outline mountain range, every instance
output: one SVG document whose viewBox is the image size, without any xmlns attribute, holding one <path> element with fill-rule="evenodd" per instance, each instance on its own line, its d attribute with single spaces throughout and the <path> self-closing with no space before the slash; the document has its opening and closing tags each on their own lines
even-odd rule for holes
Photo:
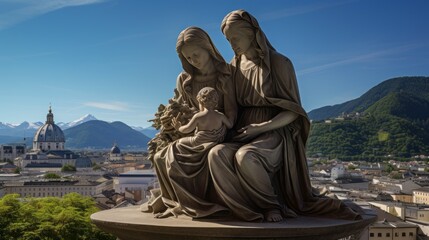
<svg viewBox="0 0 429 240">
<path fill-rule="evenodd" d="M 319 155 L 347 159 L 354 159 L 379 160 L 385 158 L 407 158 L 418 155 L 429 155 L 429 77 L 401 77 L 387 80 L 370 89 L 359 98 L 340 104 L 319 108 L 308 113 L 309 117 L 313 120 L 309 139 L 307 143 L 307 154 L 311 156 Z"/>
<path fill-rule="evenodd" d="M 146 149 L 146 145 L 150 138 L 153 138 L 158 131 L 152 127 L 145 128 L 139 127 L 131 127 L 121 122 L 114 122 L 110 123 L 99 120 L 91 114 L 87 114 L 80 118 L 71 122 L 67 123 L 60 122 L 56 123 L 64 132 L 66 139 L 66 147 L 71 148 L 111 148 L 113 143 L 117 143 L 121 148 L 130 149 Z M 39 122 L 30 123 L 26 121 L 20 124 L 0 123 L 0 144 L 16 142 L 15 143 L 24 142 L 30 147 L 36 130 L 45 123 Z"/>
<path fill-rule="evenodd" d="M 150 138 L 144 135 L 144 134 L 133 129 L 127 125 L 121 122 L 114 122 L 110 123 L 98 120 L 91 120 L 67 129 L 63 132 L 66 138 L 66 147 L 78 149 L 86 148 L 95 149 L 102 149 L 111 148 L 114 144 L 118 144 L 121 149 L 147 149 L 147 144 Z"/>
</svg>

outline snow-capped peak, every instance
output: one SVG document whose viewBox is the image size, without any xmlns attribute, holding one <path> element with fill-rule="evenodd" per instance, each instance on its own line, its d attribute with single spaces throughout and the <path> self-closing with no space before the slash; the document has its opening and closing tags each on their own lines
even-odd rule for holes
<svg viewBox="0 0 429 240">
<path fill-rule="evenodd" d="M 98 120 L 98 119 L 94 117 L 94 116 L 90 114 L 87 114 L 83 116 L 82 117 L 67 124 L 67 127 L 72 127 L 83 123 L 89 121 L 94 120 Z"/>
<path fill-rule="evenodd" d="M 41 122 L 34 122 L 32 123 L 25 121 L 20 124 L 14 127 L 17 129 L 37 129 L 44 124 Z"/>
</svg>

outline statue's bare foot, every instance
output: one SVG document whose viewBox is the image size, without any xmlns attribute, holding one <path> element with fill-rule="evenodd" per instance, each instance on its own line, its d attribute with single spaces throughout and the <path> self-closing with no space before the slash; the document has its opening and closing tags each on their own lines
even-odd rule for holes
<svg viewBox="0 0 429 240">
<path fill-rule="evenodd" d="M 172 216 L 176 217 L 177 218 L 180 213 L 181 212 L 180 207 L 176 207 L 174 208 L 169 208 L 165 211 L 164 212 L 155 214 L 155 218 L 166 218 Z"/>
<path fill-rule="evenodd" d="M 264 216 L 266 221 L 271 222 L 278 222 L 283 220 L 283 218 L 280 211 L 276 209 L 268 211 L 264 214 Z"/>
</svg>

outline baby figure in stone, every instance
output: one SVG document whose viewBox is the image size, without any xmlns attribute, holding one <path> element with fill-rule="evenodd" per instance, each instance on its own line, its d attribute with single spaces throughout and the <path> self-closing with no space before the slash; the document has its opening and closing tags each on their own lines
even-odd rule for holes
<svg viewBox="0 0 429 240">
<path fill-rule="evenodd" d="M 154 218 L 164 218 L 184 214 L 196 218 L 205 217 L 207 212 L 213 212 L 226 211 L 227 209 L 221 206 L 213 205 L 209 211 L 206 204 L 202 204 L 209 198 L 206 186 L 202 186 L 200 178 L 194 178 L 196 172 L 194 166 L 202 166 L 198 169 L 206 169 L 207 165 L 207 155 L 211 148 L 224 141 L 228 129 L 232 128 L 233 124 L 224 114 L 216 110 L 219 99 L 219 95 L 215 89 L 211 87 L 203 87 L 197 94 L 196 99 L 199 105 L 199 112 L 195 113 L 188 123 L 182 126 L 181 119 L 181 113 L 171 119 L 171 124 L 177 131 L 186 134 L 196 131 L 192 136 L 183 137 L 173 142 L 176 154 L 169 149 L 166 154 L 169 156 L 166 162 L 167 175 L 175 189 L 180 189 L 181 191 L 169 199 L 163 197 L 163 203 L 167 209 L 156 214 Z M 161 188 L 161 191 L 167 191 L 169 190 Z M 191 195 L 192 201 L 189 200 Z"/>
<path fill-rule="evenodd" d="M 195 135 L 190 137 L 186 137 L 179 139 L 179 143 L 195 147 L 202 144 L 206 148 L 214 145 L 223 141 L 226 134 L 226 130 L 232 128 L 233 124 L 224 114 L 216 110 L 215 110 L 218 103 L 219 96 L 214 88 L 206 87 L 199 91 L 196 98 L 199 104 L 199 112 L 195 114 L 187 124 L 182 126 L 179 120 L 180 115 L 172 119 L 172 124 L 180 133 L 189 133 L 196 130 Z"/>
</svg>

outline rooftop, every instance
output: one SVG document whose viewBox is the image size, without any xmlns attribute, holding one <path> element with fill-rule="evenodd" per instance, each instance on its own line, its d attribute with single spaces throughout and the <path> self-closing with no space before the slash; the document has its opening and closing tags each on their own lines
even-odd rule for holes
<svg viewBox="0 0 429 240">
<path fill-rule="evenodd" d="M 429 187 L 422 187 L 424 188 L 419 188 L 412 191 L 415 192 L 413 191 L 425 192 L 429 193 Z"/>
<path fill-rule="evenodd" d="M 398 221 L 394 222 L 390 222 L 386 220 L 385 220 L 374 223 L 371 227 L 374 228 L 417 228 L 418 226 L 414 224 Z"/>
</svg>

